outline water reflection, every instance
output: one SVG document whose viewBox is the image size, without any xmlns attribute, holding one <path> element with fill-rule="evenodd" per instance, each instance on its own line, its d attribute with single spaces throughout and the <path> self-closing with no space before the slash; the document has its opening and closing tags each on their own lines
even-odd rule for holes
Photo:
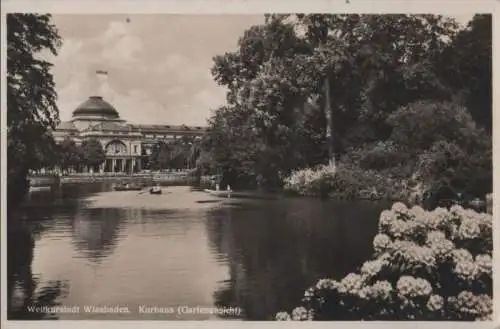
<svg viewBox="0 0 500 329">
<path fill-rule="evenodd" d="M 207 213 L 207 230 L 211 244 L 220 253 L 226 256 L 231 279 L 222 282 L 214 297 L 217 305 L 240 305 L 244 310 L 244 319 L 261 320 L 270 320 L 277 311 L 296 305 L 302 296 L 303 292 L 312 282 L 323 277 L 340 278 L 360 265 L 371 250 L 371 240 L 377 228 L 376 220 L 371 219 L 383 206 L 370 204 L 358 204 L 359 208 L 354 208 L 352 203 L 335 203 L 304 199 L 285 199 L 278 202 L 268 202 L 257 208 L 246 206 L 228 209 L 218 209 Z M 266 209 L 264 214 L 262 208 Z"/>
<path fill-rule="evenodd" d="M 190 320 L 213 319 L 213 315 L 199 314 L 139 314 L 140 305 L 167 307 L 187 306 L 194 307 L 238 307 L 244 309 L 241 318 L 249 320 L 270 320 L 277 311 L 295 306 L 308 286 L 321 277 L 340 278 L 360 265 L 372 251 L 371 241 L 377 229 L 377 220 L 380 210 L 388 205 L 379 204 L 279 198 L 269 200 L 233 199 L 218 203 L 209 203 L 202 192 L 177 191 L 158 199 L 132 193 L 108 194 L 109 186 L 105 184 L 65 185 L 48 193 L 32 195 L 14 222 L 16 226 L 9 224 L 9 318 L 47 318 L 48 315 L 26 312 L 26 305 L 33 303 L 76 305 L 124 305 L 130 308 L 129 314 L 59 314 L 60 319 L 135 319 Z M 93 205 L 85 200 L 97 193 L 102 201 L 109 197 L 114 202 L 121 201 L 124 207 Z M 142 202 L 155 206 L 148 209 Z M 185 207 L 190 202 L 194 203 L 192 208 Z"/>
<path fill-rule="evenodd" d="M 86 209 L 79 212 L 72 221 L 72 242 L 76 249 L 91 261 L 98 262 L 112 253 L 116 245 L 117 238 L 120 233 L 122 220 L 128 217 L 126 214 L 124 217 L 123 213 L 127 214 L 129 212 L 119 209 Z"/>
<path fill-rule="evenodd" d="M 40 306 L 51 307 L 59 305 L 58 298 L 67 294 L 68 284 L 59 280 L 50 281 L 43 285 L 40 284 L 40 279 L 33 274 L 32 266 L 35 243 L 34 237 L 43 231 L 43 226 L 36 225 L 34 229 L 30 229 L 29 225 L 23 219 L 13 215 L 9 217 L 7 245 L 8 252 L 7 267 L 7 284 L 8 288 L 7 297 L 8 298 L 7 315 L 9 320 L 22 319 L 30 320 L 45 319 L 57 319 L 56 315 L 45 310 L 29 311 L 29 308 Z"/>
</svg>

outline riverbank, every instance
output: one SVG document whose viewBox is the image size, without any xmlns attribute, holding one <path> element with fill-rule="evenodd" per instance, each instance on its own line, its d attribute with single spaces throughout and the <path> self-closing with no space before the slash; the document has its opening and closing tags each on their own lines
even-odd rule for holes
<svg viewBox="0 0 500 329">
<path fill-rule="evenodd" d="M 35 187 L 48 186 L 60 184 L 66 184 L 102 182 L 119 182 L 125 180 L 132 180 L 133 182 L 153 184 L 157 183 L 189 185 L 196 181 L 196 178 L 185 172 L 176 172 L 172 173 L 164 173 L 160 174 L 142 173 L 132 175 L 120 174 L 77 174 L 66 176 L 45 175 L 43 176 L 30 176 L 28 177 L 31 187 Z M 210 176 L 201 176 L 201 184 L 206 184 L 210 182 Z"/>
</svg>

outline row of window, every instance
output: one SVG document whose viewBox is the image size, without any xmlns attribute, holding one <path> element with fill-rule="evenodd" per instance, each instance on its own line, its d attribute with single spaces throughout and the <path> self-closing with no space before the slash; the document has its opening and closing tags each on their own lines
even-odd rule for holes
<svg viewBox="0 0 500 329">
<path fill-rule="evenodd" d="M 144 138 L 159 139 L 163 139 L 174 138 L 174 139 L 178 137 L 175 135 L 160 135 L 152 134 L 148 134 L 144 136 L 146 137 Z"/>
</svg>

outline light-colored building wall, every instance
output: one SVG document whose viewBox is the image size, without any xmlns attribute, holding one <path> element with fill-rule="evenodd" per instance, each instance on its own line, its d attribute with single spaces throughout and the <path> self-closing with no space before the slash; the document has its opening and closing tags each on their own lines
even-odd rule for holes
<svg viewBox="0 0 500 329">
<path fill-rule="evenodd" d="M 107 159 L 101 166 L 100 171 L 107 169 L 118 170 L 125 168 L 140 168 L 143 154 L 150 155 L 152 147 L 159 142 L 168 142 L 184 136 L 189 136 L 199 140 L 205 131 L 204 127 L 190 127 L 183 125 L 178 126 L 168 125 L 141 125 L 131 124 L 119 118 L 118 112 L 108 103 L 100 97 L 92 96 L 74 111 L 72 120 L 62 123 L 53 133 L 54 139 L 59 143 L 68 138 L 74 140 L 77 145 L 81 145 L 84 140 L 95 139 L 99 141 L 106 152 Z"/>
</svg>

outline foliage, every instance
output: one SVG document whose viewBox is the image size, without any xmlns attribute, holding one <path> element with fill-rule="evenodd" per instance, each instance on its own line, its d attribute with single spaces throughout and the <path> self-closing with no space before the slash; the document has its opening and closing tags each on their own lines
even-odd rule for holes
<svg viewBox="0 0 500 329">
<path fill-rule="evenodd" d="M 382 169 L 394 167 L 402 165 L 409 160 L 407 155 L 403 148 L 389 140 L 387 141 L 381 141 L 365 144 L 360 147 L 353 148 L 348 151 L 345 158 L 346 160 L 358 165 L 362 169 L 382 170 Z"/>
<path fill-rule="evenodd" d="M 149 160 L 150 167 L 153 169 L 184 169 L 187 165 L 195 163 L 196 159 L 199 155 L 199 151 L 195 142 L 194 139 L 184 135 L 182 138 L 167 142 L 160 142 L 154 145 Z"/>
<path fill-rule="evenodd" d="M 373 199 L 407 200 L 409 196 L 408 182 L 404 179 L 400 179 L 381 174 L 374 170 L 366 170 L 354 165 L 347 163 L 341 162 L 334 167 L 327 165 L 321 165 L 315 168 L 309 168 L 293 171 L 291 175 L 285 178 L 284 182 L 284 190 L 289 193 L 305 196 L 317 196 L 350 199 L 354 198 Z"/>
<path fill-rule="evenodd" d="M 364 263 L 358 273 L 351 273 L 339 281 L 328 279 L 322 279 L 305 291 L 303 305 L 293 310 L 292 315 L 282 311 L 275 316 L 277 320 L 443 320 L 453 321 L 492 320 L 492 215 L 483 213 L 478 213 L 455 206 L 449 211 L 440 207 L 429 213 L 417 206 L 409 209 L 403 203 L 395 203 L 391 209 L 381 212 L 379 224 L 379 234 L 373 239 L 374 259 Z"/>
<path fill-rule="evenodd" d="M 293 192 L 299 195 L 308 196 L 316 196 L 320 195 L 323 196 L 329 193 L 333 189 L 337 176 L 338 178 L 336 167 L 329 165 L 322 165 L 315 168 L 308 168 L 301 170 L 294 170 L 289 177 L 285 178 L 284 191 Z"/>
<path fill-rule="evenodd" d="M 196 164 L 195 167 L 200 170 L 201 174 L 203 175 L 216 174 L 216 169 L 215 162 L 213 159 L 213 155 L 208 151 L 201 149 L 199 155 L 196 160 Z"/>
<path fill-rule="evenodd" d="M 81 147 L 82 159 L 84 164 L 91 167 L 95 167 L 98 166 L 104 162 L 106 158 L 106 154 L 104 149 L 100 142 L 96 139 L 88 139 L 90 140 L 83 141 Z"/>
<path fill-rule="evenodd" d="M 170 160 L 170 149 L 168 144 L 161 142 L 154 145 L 151 151 L 151 154 L 149 158 L 149 164 L 151 169 L 166 169 Z"/>
<path fill-rule="evenodd" d="M 80 146 L 76 145 L 75 141 L 69 138 L 65 138 L 59 145 L 59 163 L 62 168 L 66 170 L 72 167 L 81 165 L 83 162 L 84 156 L 82 148 Z"/>
<path fill-rule="evenodd" d="M 452 87 L 458 98 L 464 101 L 471 113 L 474 120 L 482 127 L 491 133 L 492 129 L 492 18 L 492 14 L 478 14 L 469 22 L 467 28 L 459 32 L 452 42 L 444 51 L 440 58 L 438 67 L 440 75 L 446 83 Z"/>
<path fill-rule="evenodd" d="M 30 169 L 37 169 L 47 164 L 47 159 L 42 156 L 54 152 L 54 144 L 50 131 L 58 124 L 58 111 L 53 77 L 51 71 L 52 64 L 38 56 L 42 51 L 49 51 L 55 56 L 60 45 L 60 37 L 57 30 L 50 22 L 51 15 L 27 14 L 7 14 L 7 144 L 8 188 L 9 203 L 13 204 L 22 198 L 27 188 L 26 177 Z"/>
<path fill-rule="evenodd" d="M 479 133 L 472 119 L 479 110 L 472 107 L 469 101 L 465 107 L 458 105 L 467 83 L 455 87 L 449 81 L 450 72 L 461 72 L 465 61 L 450 61 L 444 71 L 443 56 L 452 57 L 466 43 L 457 40 L 486 28 L 487 23 L 472 22 L 469 29 L 459 30 L 457 23 L 452 19 L 437 15 L 299 15 L 267 15 L 265 24 L 252 27 L 239 39 L 237 51 L 215 57 L 212 72 L 216 81 L 227 88 L 228 105 L 215 110 L 207 133 L 208 145 L 217 165 L 229 180 L 245 181 L 247 185 L 281 186 L 283 179 L 296 169 L 326 164 L 332 151 L 338 159 L 354 150 L 367 152 L 356 165 L 385 174 L 395 171 L 389 178 L 410 178 L 416 168 L 418 155 L 428 149 L 441 138 L 456 143 L 468 153 L 472 147 L 474 138 Z M 492 49 L 483 39 L 473 44 L 485 54 Z M 483 71 L 487 72 L 487 66 L 482 65 Z"/>
<path fill-rule="evenodd" d="M 456 143 L 465 150 L 470 150 L 474 149 L 476 139 L 481 132 L 477 127 L 470 114 L 466 108 L 455 103 L 441 102 L 419 101 L 400 108 L 389 116 L 387 122 L 392 128 L 390 139 L 397 144 L 405 148 L 413 150 L 417 153 L 423 150 L 429 149 L 435 143 L 439 141 L 448 141 Z"/>
</svg>

